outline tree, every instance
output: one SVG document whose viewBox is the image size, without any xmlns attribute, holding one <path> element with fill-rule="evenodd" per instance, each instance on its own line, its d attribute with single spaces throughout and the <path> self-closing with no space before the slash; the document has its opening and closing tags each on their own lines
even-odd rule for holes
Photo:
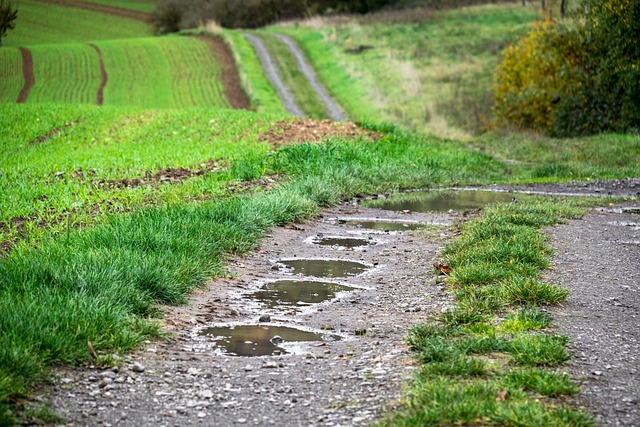
<svg viewBox="0 0 640 427">
<path fill-rule="evenodd" d="M 6 36 L 7 31 L 15 28 L 15 21 L 17 18 L 17 14 L 18 10 L 16 5 L 15 7 L 11 0 L 0 0 L 0 48 L 2 45 L 2 38 Z"/>
</svg>

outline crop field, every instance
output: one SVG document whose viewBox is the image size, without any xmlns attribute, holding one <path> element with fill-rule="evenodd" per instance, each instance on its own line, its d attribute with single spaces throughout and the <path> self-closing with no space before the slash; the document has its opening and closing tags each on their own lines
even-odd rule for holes
<svg viewBox="0 0 640 427">
<path fill-rule="evenodd" d="M 24 84 L 23 73 L 23 62 L 21 53 L 18 49 L 8 48 L 0 49 L 0 102 L 15 102 Z"/>
<path fill-rule="evenodd" d="M 151 28 L 146 22 L 114 16 L 99 12 L 61 6 L 34 0 L 21 0 L 19 8 L 19 18 L 14 29 L 3 40 L 3 46 L 22 46 L 38 44 L 53 44 L 130 38 L 150 36 L 152 32 Z"/>
<path fill-rule="evenodd" d="M 166 108 L 183 107 L 230 107 L 221 82 L 221 66 L 217 61 L 208 42 L 201 39 L 189 37 L 164 37 L 160 38 L 145 38 L 80 44 L 38 45 L 28 48 L 32 55 L 35 83 L 26 102 L 87 103 L 98 103 L 99 90 L 103 98 L 99 104 Z M 0 74 L 3 78 L 0 102 L 15 102 L 21 86 L 24 82 L 22 66 L 18 65 L 20 54 L 17 48 L 4 48 L 0 53 Z M 106 84 L 102 89 L 101 59 L 106 75 Z"/>
<path fill-rule="evenodd" d="M 0 173 L 3 178 L 0 182 L 0 240 L 6 250 L 12 242 L 22 241 L 32 245 L 44 236 L 58 233 L 69 225 L 85 224 L 110 212 L 128 211 L 144 205 L 169 204 L 217 193 L 220 177 L 213 172 L 221 172 L 233 159 L 251 152 L 264 154 L 269 146 L 258 142 L 258 135 L 269 129 L 273 116 L 257 116 L 253 113 L 230 110 L 165 110 L 143 111 L 131 108 L 60 106 L 46 104 L 20 105 L 3 104 L 0 108 L 0 138 L 4 142 L 0 148 Z M 167 184 L 186 183 L 178 185 L 158 185 L 164 175 Z"/>
</svg>

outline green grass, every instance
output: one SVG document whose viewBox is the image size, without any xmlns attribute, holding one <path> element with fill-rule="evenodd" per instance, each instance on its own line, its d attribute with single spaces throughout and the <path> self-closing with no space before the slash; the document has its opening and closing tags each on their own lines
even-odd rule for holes
<svg viewBox="0 0 640 427">
<path fill-rule="evenodd" d="M 524 197 L 517 203 L 506 203 L 488 206 L 480 217 L 460 226 L 461 235 L 446 246 L 442 254 L 445 263 L 453 269 L 447 280 L 455 296 L 457 306 L 429 323 L 417 325 L 411 330 L 407 340 L 421 366 L 402 409 L 380 423 L 385 426 L 477 424 L 481 425 L 572 426 L 591 426 L 595 424 L 589 415 L 566 407 L 554 399 L 577 393 L 578 387 L 559 369 L 570 357 L 566 350 L 567 337 L 549 334 L 548 329 L 553 325 L 550 316 L 534 307 L 562 302 L 568 292 L 555 285 L 540 280 L 540 274 L 548 265 L 547 258 L 551 252 L 541 227 L 553 225 L 566 219 L 580 217 L 588 206 L 604 202 L 584 199 L 558 200 L 547 198 Z"/>
<path fill-rule="evenodd" d="M 222 35 L 233 52 L 239 72 L 242 85 L 249 97 L 253 108 L 260 112 L 268 112 L 276 114 L 286 114 L 286 111 L 276 91 L 271 84 L 265 74 L 261 64 L 255 52 L 252 47 L 243 35 L 238 31 L 225 30 Z"/>
<path fill-rule="evenodd" d="M 110 213 L 126 211 L 148 205 L 179 203 L 199 197 L 215 197 L 230 177 L 223 174 L 209 173 L 189 179 L 178 185 L 168 185 L 151 181 L 131 188 L 117 183 L 126 180 L 140 179 L 159 170 L 184 168 L 195 171 L 202 168 L 202 162 L 219 160 L 221 169 L 229 162 L 252 153 L 262 156 L 270 147 L 257 141 L 258 136 L 270 128 L 271 116 L 231 110 L 166 110 L 144 111 L 133 108 L 58 106 L 48 104 L 0 105 L 0 138 L 4 142 L 0 148 L 0 172 L 3 178 L 0 182 L 0 221 L 10 225 L 8 230 L 0 226 L 0 241 L 8 240 L 34 244 L 46 235 L 61 233 L 69 224 L 76 226 L 90 223 Z M 26 221 L 21 227 L 16 221 L 20 218 Z M 51 135 L 40 143 L 37 138 Z"/>
<path fill-rule="evenodd" d="M 532 181 L 548 181 L 572 179 L 589 179 L 640 176 L 640 135 L 605 134 L 588 137 L 567 139 L 557 139 L 531 134 L 508 134 L 504 135 L 488 134 L 472 141 L 472 145 L 483 152 L 491 152 L 495 159 L 515 161 L 526 174 L 523 178 Z"/>
<path fill-rule="evenodd" d="M 283 82 L 290 90 L 296 103 L 308 118 L 321 119 L 326 118 L 326 112 L 325 107 L 313 89 L 304 75 L 299 69 L 295 58 L 287 46 L 273 35 L 267 32 L 257 32 L 254 34 L 262 39 L 278 70 L 282 78 Z"/>
<path fill-rule="evenodd" d="M 98 90 L 101 81 L 99 57 L 95 50 L 87 44 L 57 44 L 53 45 L 37 45 L 29 48 L 32 54 L 35 83 L 29 95 L 28 102 L 52 102 L 76 104 L 81 103 L 96 103 Z"/>
<path fill-rule="evenodd" d="M 162 37 L 115 41 L 108 41 L 95 43 L 103 53 L 107 73 L 110 81 L 105 88 L 104 97 L 105 104 L 127 106 L 184 108 L 185 107 L 230 107 L 225 97 L 220 79 L 220 67 L 213 56 L 210 48 L 204 41 L 189 37 Z"/>
<path fill-rule="evenodd" d="M 3 47 L 5 48 L 0 49 L 0 102 L 16 102 L 19 94 L 24 84 L 22 62 L 22 57 L 19 50 L 16 48 Z"/>
<path fill-rule="evenodd" d="M 59 6 L 34 0 L 21 0 L 19 6 L 19 17 L 16 22 L 16 28 L 8 33 L 6 38 L 3 38 L 3 46 L 22 46 L 40 44 L 51 44 L 81 42 L 100 40 L 119 39 L 150 36 L 152 32 L 150 26 L 143 22 L 91 11 Z"/>
</svg>

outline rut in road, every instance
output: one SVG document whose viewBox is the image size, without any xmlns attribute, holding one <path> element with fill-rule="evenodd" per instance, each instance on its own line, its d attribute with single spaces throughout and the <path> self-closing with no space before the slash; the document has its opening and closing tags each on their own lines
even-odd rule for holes
<svg viewBox="0 0 640 427">
<path fill-rule="evenodd" d="M 269 80 L 275 88 L 287 112 L 295 116 L 305 117 L 305 115 L 295 101 L 291 92 L 287 86 L 284 83 L 275 65 L 262 40 L 257 36 L 245 33 L 244 35 L 254 48 L 261 62 L 263 68 Z"/>
<path fill-rule="evenodd" d="M 338 104 L 331 96 L 323 84 L 319 81 L 315 72 L 296 43 L 291 37 L 280 34 L 274 34 L 278 39 L 284 43 L 293 55 L 296 61 L 299 70 L 306 78 L 319 100 L 324 104 L 327 117 L 335 121 L 345 121 L 348 119 Z M 267 50 L 262 40 L 257 36 L 250 34 L 244 34 L 256 51 L 267 76 L 275 88 L 287 111 L 291 114 L 297 116 L 304 117 L 305 115 L 301 108 L 296 102 L 290 90 L 282 79 L 278 70 L 271 56 Z"/>
</svg>

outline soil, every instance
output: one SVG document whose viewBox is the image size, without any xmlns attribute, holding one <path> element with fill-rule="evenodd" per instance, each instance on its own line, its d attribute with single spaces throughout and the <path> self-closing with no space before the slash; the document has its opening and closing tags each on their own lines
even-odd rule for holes
<svg viewBox="0 0 640 427">
<path fill-rule="evenodd" d="M 99 57 L 100 68 L 101 76 L 101 82 L 97 94 L 97 105 L 102 105 L 104 100 L 104 89 L 108 81 L 108 77 L 105 66 L 102 51 L 94 44 L 90 43 L 89 45 L 96 51 Z"/>
<path fill-rule="evenodd" d="M 220 80 L 223 86 L 225 95 L 232 107 L 236 109 L 251 109 L 250 101 L 241 84 L 238 71 L 231 51 L 221 38 L 214 37 L 204 37 L 197 37 L 210 45 L 213 55 L 221 68 L 221 75 Z"/>
<path fill-rule="evenodd" d="M 275 123 L 270 130 L 259 137 L 259 141 L 271 143 L 276 148 L 286 144 L 300 142 L 311 142 L 318 143 L 324 141 L 328 138 L 344 138 L 351 139 L 364 138 L 372 141 L 381 137 L 381 134 L 363 129 L 351 122 L 336 123 L 330 120 L 296 119 L 292 121 L 287 120 Z"/>
<path fill-rule="evenodd" d="M 16 103 L 23 103 L 27 101 L 30 92 L 32 88 L 35 83 L 35 77 L 33 69 L 33 61 L 31 52 L 27 48 L 20 47 L 19 49 L 22 57 L 23 71 L 24 84 L 19 94 Z"/>
<path fill-rule="evenodd" d="M 439 250 L 452 237 L 453 224 L 466 218 L 463 213 L 429 214 L 394 212 L 363 208 L 347 202 L 306 223 L 274 229 L 254 252 L 228 260 L 229 278 L 214 280 L 193 295 L 190 305 L 166 309 L 163 325 L 174 337 L 172 341 L 148 342 L 139 352 L 125 356 L 120 368 L 65 369 L 57 371 L 57 378 L 44 399 L 73 426 L 94 425 L 184 426 L 189 425 L 368 425 L 394 408 L 405 392 L 404 385 L 411 377 L 415 367 L 403 339 L 410 327 L 453 305 L 449 295 L 436 279 L 432 265 L 437 264 Z M 548 229 L 556 253 L 548 276 L 572 291 L 565 305 L 551 309 L 560 331 L 572 339 L 571 350 L 576 354 L 566 368 L 584 387 L 575 402 L 595 414 L 601 426 L 640 425 L 638 358 L 640 289 L 640 215 L 629 208 L 640 209 L 637 201 L 594 210 L 583 219 Z M 360 288 L 327 302 L 300 308 L 266 308 L 249 296 L 269 281 L 296 277 L 276 261 L 304 258 L 360 261 L 373 268 L 360 275 L 328 280 Z M 237 324 L 258 324 L 260 316 L 270 324 L 341 335 L 343 340 L 302 344 L 299 354 L 261 357 L 233 357 L 222 352 L 197 333 L 206 327 Z M 345 224 L 345 220 L 364 219 L 420 221 L 437 226 L 426 232 L 400 233 L 359 229 Z M 616 182 L 533 186 L 528 191 L 551 190 L 560 195 L 581 188 L 586 195 L 601 187 L 623 196 L 635 191 L 635 181 L 620 180 Z M 362 250 L 346 250 L 313 244 L 314 237 L 362 236 L 373 243 Z"/>
</svg>

